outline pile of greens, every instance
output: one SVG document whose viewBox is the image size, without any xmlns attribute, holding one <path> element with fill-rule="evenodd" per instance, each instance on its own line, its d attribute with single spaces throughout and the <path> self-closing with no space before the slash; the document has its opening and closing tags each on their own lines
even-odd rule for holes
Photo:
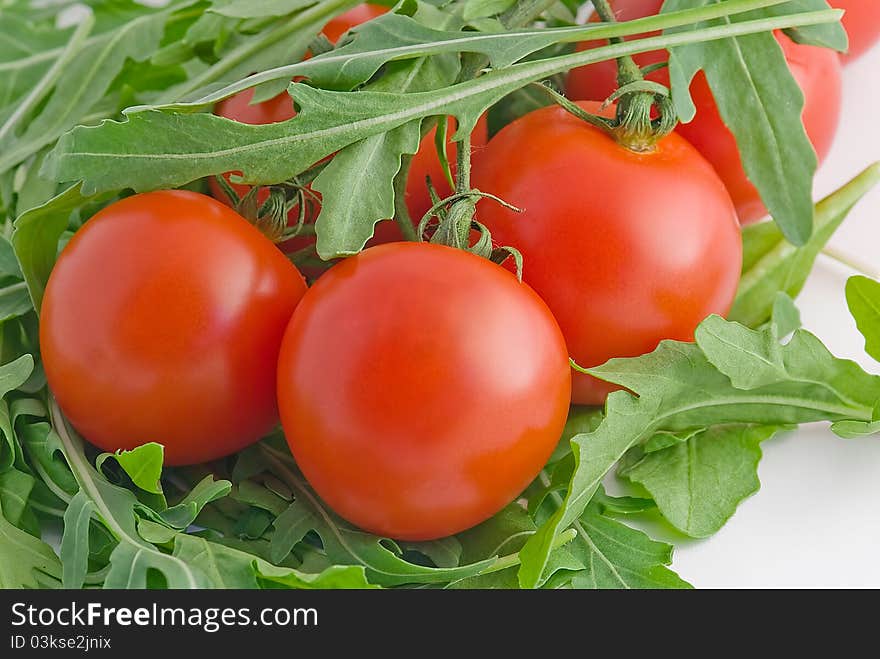
<svg viewBox="0 0 880 659">
<path fill-rule="evenodd" d="M 844 50 L 846 37 L 824 0 L 670 0 L 661 16 L 613 25 L 577 25 L 578 0 L 402 0 L 393 11 L 358 28 L 334 50 L 314 39 L 328 19 L 358 4 L 350 0 L 176 0 L 157 8 L 126 0 L 88 0 L 86 17 L 64 28 L 56 23 L 69 1 L 36 6 L 27 0 L 0 0 L 0 295 L 0 587 L 215 588 L 471 587 L 680 588 L 689 584 L 669 569 L 673 547 L 653 540 L 626 521 L 657 513 L 687 536 L 704 538 L 721 529 L 743 499 L 757 491 L 762 442 L 799 424 L 826 420 L 842 439 L 880 432 L 880 378 L 832 355 L 800 322 L 794 303 L 820 251 L 849 211 L 880 178 L 880 163 L 814 207 L 810 195 L 817 160 L 799 120 L 802 99 L 770 31 L 783 28 L 796 41 Z M 43 290 L 59 250 L 85 220 L 121 195 L 172 187 L 204 188 L 206 177 L 239 170 L 246 183 L 271 184 L 291 179 L 334 153 L 312 184 L 325 199 L 315 226 L 318 255 L 330 260 L 360 252 L 377 222 L 395 215 L 395 188 L 423 134 L 444 114 L 457 117 L 459 136 L 469 132 L 489 107 L 492 131 L 550 99 L 532 83 L 555 80 L 574 66 L 660 48 L 671 48 L 672 99 L 683 121 L 694 116 L 687 83 L 703 69 L 726 118 L 739 142 L 745 167 L 776 221 L 745 228 L 743 277 L 731 318 L 710 317 L 699 326 L 695 343 L 663 342 L 652 354 L 609 362 L 588 372 L 627 389 L 611 394 L 604 410 L 575 407 L 552 460 L 519 500 L 474 529 L 436 542 L 402 543 L 360 532 L 333 514 L 314 494 L 294 464 L 280 431 L 233 457 L 203 466 L 164 469 L 161 445 L 101 456 L 75 434 L 48 393 L 39 355 L 38 319 Z M 253 86 L 260 101 L 288 88 L 300 110 L 295 120 L 266 126 L 235 124 L 210 114 L 214 103 Z M 872 356 L 880 359 L 880 283 L 856 276 L 847 284 L 847 299 Z M 575 53 L 577 41 L 658 31 L 664 34 Z M 640 496 L 611 497 L 601 484 L 614 473 Z M 777 112 L 780 94 L 789 99 L 787 112 Z"/>
</svg>

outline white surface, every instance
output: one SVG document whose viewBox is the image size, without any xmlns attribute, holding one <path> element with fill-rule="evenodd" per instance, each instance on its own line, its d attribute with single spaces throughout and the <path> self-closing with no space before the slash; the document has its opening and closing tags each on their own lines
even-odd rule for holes
<svg viewBox="0 0 880 659">
<path fill-rule="evenodd" d="M 762 489 L 743 504 L 724 529 L 705 542 L 664 536 L 676 544 L 674 567 L 683 578 L 700 587 L 880 587 L 880 441 L 877 437 L 846 441 L 836 438 L 824 425 L 814 425 L 765 443 L 759 473 Z M 880 158 L 880 45 L 845 69 L 843 120 L 834 148 L 817 177 L 817 197 L 826 195 Z M 806 328 L 818 335 L 836 355 L 856 360 L 871 372 L 880 373 L 880 365 L 869 358 L 845 304 L 844 287 L 847 277 L 853 273 L 822 256 L 798 302 Z M 832 242 L 836 248 L 854 256 L 880 273 L 880 189 L 874 189 L 851 214 Z"/>
</svg>

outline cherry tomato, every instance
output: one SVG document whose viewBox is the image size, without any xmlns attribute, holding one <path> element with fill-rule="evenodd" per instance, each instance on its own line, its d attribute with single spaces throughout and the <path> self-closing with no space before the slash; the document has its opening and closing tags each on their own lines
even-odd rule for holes
<svg viewBox="0 0 880 659">
<path fill-rule="evenodd" d="M 723 184 L 709 163 L 685 140 L 674 133 L 658 142 L 653 152 L 636 153 L 623 148 L 601 130 L 578 119 L 556 106 L 530 113 L 505 127 L 490 142 L 472 168 L 474 185 L 524 210 L 517 214 L 490 200 L 480 201 L 476 217 L 490 229 L 496 243 L 519 248 L 524 258 L 523 278 L 545 300 L 562 328 L 571 356 L 584 368 L 599 365 L 611 358 L 636 356 L 653 350 L 662 339 L 692 340 L 696 325 L 711 313 L 725 314 L 733 302 L 741 267 L 741 240 L 733 206 Z M 611 387 L 585 375 L 574 374 L 573 402 L 599 405 Z M 580 102 L 587 111 L 598 112 L 598 103 Z"/>
<path fill-rule="evenodd" d="M 40 344 L 48 383 L 65 415 L 83 436 L 104 450 L 129 449 L 150 441 L 164 444 L 166 465 L 191 464 L 215 459 L 238 451 L 270 431 L 278 419 L 275 390 L 277 358 L 285 328 L 306 287 L 295 267 L 245 219 L 212 198 L 186 191 L 164 191 L 133 196 L 110 205 L 94 216 L 76 233 L 59 258 L 47 285 L 41 311 Z"/>
<path fill-rule="evenodd" d="M 687 139 L 712 163 L 727 186 L 736 207 L 741 222 L 747 224 L 763 218 L 767 211 L 756 188 L 748 179 L 742 166 L 735 138 L 721 119 L 710 88 L 704 74 L 699 72 L 692 83 L 691 94 L 698 111 L 695 119 L 687 124 L 681 124 L 677 130 Z M 830 150 L 839 123 L 842 94 L 841 68 L 837 54 L 829 49 L 796 44 L 781 33 L 776 34 L 794 77 L 805 95 L 803 119 L 806 130 L 821 162 Z M 616 64 L 613 60 L 571 70 L 567 82 L 567 94 L 575 100 L 605 100 L 616 88 Z M 663 0 L 616 0 L 613 5 L 620 20 L 630 20 L 658 13 Z M 635 61 L 641 66 L 667 60 L 664 50 L 635 56 Z M 648 78 L 669 85 L 668 70 L 662 69 L 652 73 Z M 601 42 L 592 42 L 593 47 Z"/>
<path fill-rule="evenodd" d="M 278 393 L 283 427 L 297 463 L 315 490 L 338 514 L 367 531 L 404 540 L 426 540 L 454 534 L 487 519 L 515 498 L 539 473 L 560 437 L 568 410 L 571 382 L 566 347 L 558 326 L 541 298 L 507 271 L 467 252 L 425 243 L 400 242 L 376 247 L 343 261 L 323 275 L 304 297 L 285 334 L 278 366 Z"/>
<path fill-rule="evenodd" d="M 876 0 L 829 0 L 829 4 L 835 8 L 844 9 L 846 12 L 842 20 L 843 25 L 847 31 L 850 41 L 849 50 L 844 59 L 853 60 L 865 52 L 872 46 L 880 40 L 880 2 Z"/>
</svg>

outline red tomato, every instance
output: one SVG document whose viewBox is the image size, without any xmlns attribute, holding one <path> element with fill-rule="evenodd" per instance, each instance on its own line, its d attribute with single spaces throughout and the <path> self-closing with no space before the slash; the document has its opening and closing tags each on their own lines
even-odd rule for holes
<svg viewBox="0 0 880 659">
<path fill-rule="evenodd" d="M 275 372 L 283 332 L 306 287 L 295 267 L 246 220 L 212 198 L 186 191 L 164 191 L 133 196 L 113 204 L 96 214 L 76 233 L 59 258 L 49 280 L 42 305 L 40 343 L 48 383 L 64 413 L 83 436 L 104 450 L 129 449 L 150 441 L 164 444 L 166 465 L 194 464 L 231 454 L 259 439 L 277 423 Z"/>
<path fill-rule="evenodd" d="M 758 192 L 748 179 L 743 169 L 735 139 L 722 120 L 704 74 L 700 71 L 692 82 L 691 91 L 697 110 L 697 117 L 688 124 L 681 124 L 676 130 L 686 138 L 712 163 L 728 188 L 742 223 L 751 223 L 764 217 L 767 212 Z M 777 37 L 794 76 L 805 96 L 803 119 L 806 130 L 821 162 L 830 150 L 839 122 L 842 90 L 841 68 L 837 54 L 828 49 L 796 44 L 779 32 Z M 605 100 L 616 88 L 616 64 L 613 60 L 571 70 L 567 83 L 568 96 L 577 100 Z M 613 5 L 620 20 L 630 20 L 658 13 L 663 0 L 616 0 Z M 642 66 L 665 60 L 667 56 L 663 50 L 635 56 L 635 61 Z M 668 70 L 662 69 L 651 74 L 648 78 L 669 85 Z"/>
<path fill-rule="evenodd" d="M 849 51 L 844 58 L 848 60 L 855 59 L 880 40 L 880 2 L 876 0 L 829 0 L 829 4 L 835 8 L 844 9 L 846 13 L 842 20 L 843 24 L 847 31 L 850 42 Z"/>
<path fill-rule="evenodd" d="M 323 275 L 304 297 L 284 336 L 278 370 L 278 393 L 283 427 L 297 463 L 318 494 L 341 516 L 368 531 L 397 539 L 426 540 L 454 534 L 487 519 L 520 494 L 545 464 L 560 437 L 568 410 L 571 382 L 565 343 L 558 326 L 541 298 L 504 269 L 471 254 L 439 245 L 404 242 L 379 246 L 345 260 Z"/>
<path fill-rule="evenodd" d="M 562 328 L 571 356 L 584 368 L 599 365 L 611 358 L 636 356 L 653 350 L 662 339 L 692 340 L 696 325 L 711 313 L 726 314 L 734 298 L 741 268 L 741 240 L 734 209 L 722 182 L 709 164 L 687 141 L 674 133 L 660 141 L 653 152 L 636 153 L 623 148 L 601 130 L 583 122 L 556 106 L 530 113 L 507 126 L 492 139 L 473 167 L 474 185 L 524 210 L 520 215 L 486 199 L 478 204 L 477 218 L 491 230 L 495 243 L 517 247 L 524 256 L 523 278 L 545 300 Z M 574 374 L 573 402 L 599 405 L 612 387 L 585 375 Z M 582 102 L 583 108 L 596 113 L 599 104 Z"/>
</svg>

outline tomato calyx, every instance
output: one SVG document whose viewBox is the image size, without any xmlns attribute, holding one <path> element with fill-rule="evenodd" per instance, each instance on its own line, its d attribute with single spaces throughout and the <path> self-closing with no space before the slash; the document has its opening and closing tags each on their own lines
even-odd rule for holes
<svg viewBox="0 0 880 659">
<path fill-rule="evenodd" d="M 622 146 L 634 152 L 652 151 L 656 143 L 675 129 L 678 120 L 668 87 L 644 78 L 651 71 L 643 71 L 631 57 L 627 56 L 617 59 L 619 88 L 603 102 L 603 110 L 616 102 L 616 113 L 613 119 L 592 115 L 545 85 L 540 85 L 560 106 L 576 116 L 606 131 Z M 608 0 L 591 0 L 596 12 L 603 22 L 617 22 Z M 621 43 L 622 39 L 614 38 L 611 43 Z"/>
<path fill-rule="evenodd" d="M 471 163 L 471 141 L 469 134 L 457 143 L 457 164 L 454 194 L 442 199 L 438 196 L 429 176 L 426 182 L 432 203 L 431 208 L 421 217 L 416 234 L 417 241 L 444 245 L 469 252 L 500 265 L 510 257 L 514 258 L 517 277 L 522 279 L 522 255 L 513 247 L 494 247 L 490 230 L 475 219 L 477 202 L 483 198 L 488 198 L 517 213 L 523 211 L 496 196 L 473 188 L 470 181 Z M 443 133 L 443 145 L 446 138 Z"/>
<path fill-rule="evenodd" d="M 270 240 L 275 243 L 282 243 L 293 238 L 313 233 L 313 228 L 306 223 L 307 217 L 314 217 L 320 207 L 320 197 L 308 187 L 308 182 L 298 177 L 277 185 L 266 186 L 269 192 L 268 197 L 260 203 L 258 196 L 260 186 L 251 187 L 244 196 L 240 196 L 225 176 L 216 176 L 215 180 L 229 200 L 230 204 L 238 213 L 256 227 Z M 289 225 L 289 218 L 295 210 L 296 224 Z"/>
</svg>

